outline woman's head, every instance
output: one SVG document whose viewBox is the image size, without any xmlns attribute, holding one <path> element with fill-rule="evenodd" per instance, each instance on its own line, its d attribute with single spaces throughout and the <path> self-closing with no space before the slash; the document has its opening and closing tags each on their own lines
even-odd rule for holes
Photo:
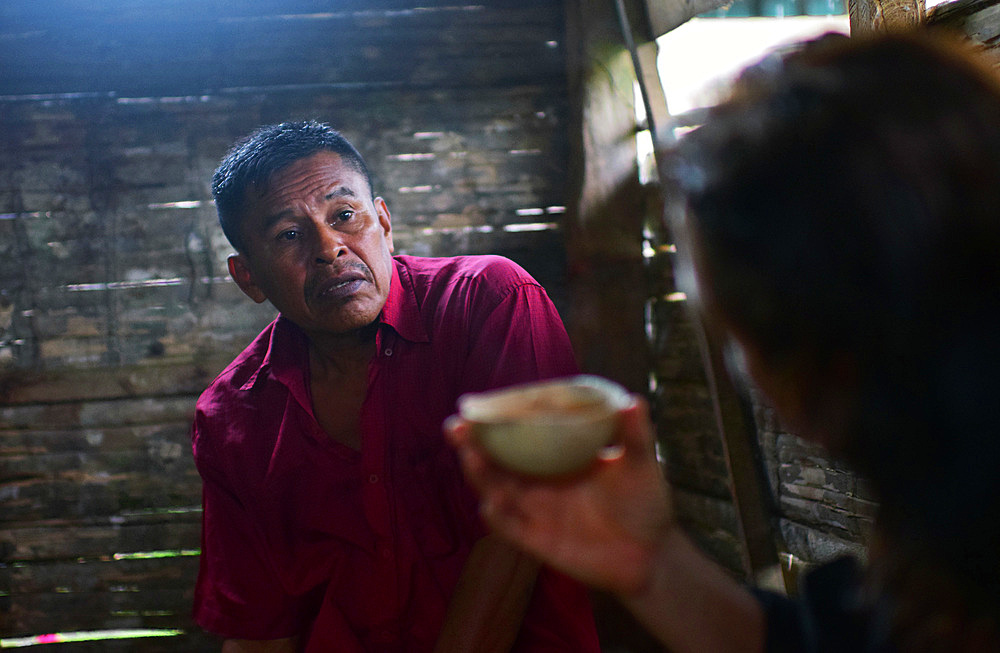
<svg viewBox="0 0 1000 653">
<path fill-rule="evenodd" d="M 979 534 L 999 546 L 998 526 L 984 524 L 983 511 L 999 522 L 1000 406 L 1000 88 L 994 75 L 957 44 L 916 34 L 867 40 L 826 37 L 785 56 L 769 58 L 740 77 L 731 99 L 711 111 L 704 125 L 682 139 L 668 159 L 684 205 L 679 228 L 689 234 L 704 307 L 748 347 L 766 377 L 785 379 L 784 391 L 813 437 L 834 414 L 838 449 L 872 480 L 899 535 L 909 528 L 942 552 Z"/>
<path fill-rule="evenodd" d="M 821 371 L 837 360 L 851 359 L 860 388 L 885 382 L 938 403 L 931 377 L 949 373 L 948 366 L 969 364 L 970 346 L 1000 349 L 994 341 L 1000 300 L 1000 86 L 959 47 L 913 35 L 866 41 L 828 36 L 782 58 L 772 58 L 747 71 L 736 85 L 731 99 L 713 110 L 705 124 L 683 139 L 674 155 L 673 175 L 682 190 L 707 307 L 772 367 L 803 364 Z M 903 397 L 884 397 L 893 423 L 915 408 Z"/>
</svg>

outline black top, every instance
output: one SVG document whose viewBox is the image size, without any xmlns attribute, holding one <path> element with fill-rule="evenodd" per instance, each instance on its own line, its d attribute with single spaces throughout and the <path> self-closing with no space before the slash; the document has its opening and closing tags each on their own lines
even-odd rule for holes
<svg viewBox="0 0 1000 653">
<path fill-rule="evenodd" d="M 767 637 L 765 651 L 769 653 L 895 653 L 897 649 L 888 642 L 886 620 L 880 617 L 880 612 L 862 605 L 861 594 L 862 571 L 857 562 L 850 558 L 840 558 L 811 570 L 803 577 L 798 596 L 793 598 L 759 589 L 751 589 L 763 606 L 767 617 Z"/>
</svg>

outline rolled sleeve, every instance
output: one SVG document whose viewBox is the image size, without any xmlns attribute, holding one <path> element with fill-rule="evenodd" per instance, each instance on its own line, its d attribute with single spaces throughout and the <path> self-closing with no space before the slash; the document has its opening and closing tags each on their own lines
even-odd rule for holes
<svg viewBox="0 0 1000 653">
<path fill-rule="evenodd" d="M 229 638 L 252 639 L 276 639 L 295 635 L 299 628 L 299 607 L 293 597 L 286 595 L 266 559 L 260 538 L 244 505 L 226 486 L 224 474 L 213 465 L 203 438 L 196 427 L 194 437 L 196 462 L 203 479 L 203 507 L 201 552 L 199 572 L 194 594 L 193 615 L 195 622 L 208 631 Z"/>
</svg>

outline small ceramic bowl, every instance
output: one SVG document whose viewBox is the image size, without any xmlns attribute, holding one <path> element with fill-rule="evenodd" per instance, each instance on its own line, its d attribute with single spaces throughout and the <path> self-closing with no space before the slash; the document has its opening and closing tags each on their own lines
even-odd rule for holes
<svg viewBox="0 0 1000 653">
<path fill-rule="evenodd" d="M 515 386 L 489 392 L 463 395 L 458 402 L 459 414 L 470 423 L 473 435 L 495 461 L 511 471 L 532 476 L 561 476 L 580 471 L 591 463 L 601 449 L 610 443 L 614 435 L 618 412 L 629 405 L 631 400 L 628 391 L 616 383 L 597 376 L 581 375 Z"/>
</svg>

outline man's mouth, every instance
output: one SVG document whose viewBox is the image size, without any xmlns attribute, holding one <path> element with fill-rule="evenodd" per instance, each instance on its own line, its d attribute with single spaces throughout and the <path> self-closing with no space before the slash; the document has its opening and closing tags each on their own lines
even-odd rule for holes
<svg viewBox="0 0 1000 653">
<path fill-rule="evenodd" d="M 364 271 L 356 269 L 349 269 L 340 274 L 335 275 L 320 282 L 317 286 L 314 295 L 319 299 L 326 301 L 334 301 L 346 299 L 360 290 L 369 280 L 368 276 Z"/>
</svg>

